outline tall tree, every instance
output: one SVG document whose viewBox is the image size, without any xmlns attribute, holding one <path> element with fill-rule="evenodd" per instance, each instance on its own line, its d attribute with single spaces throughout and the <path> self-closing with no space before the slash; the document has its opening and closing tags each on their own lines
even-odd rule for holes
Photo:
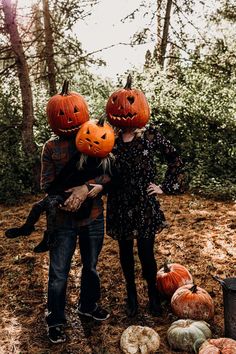
<svg viewBox="0 0 236 354">
<path fill-rule="evenodd" d="M 43 12 L 45 36 L 45 59 L 47 67 L 47 73 L 49 85 L 49 92 L 50 96 L 52 96 L 57 92 L 56 83 L 56 69 L 54 51 L 54 46 L 53 31 L 52 29 L 50 16 L 49 5 L 48 0 L 43 0 Z"/>
<path fill-rule="evenodd" d="M 160 45 L 160 51 L 158 61 L 161 67 L 163 67 L 166 53 L 168 37 L 170 24 L 171 9 L 172 5 L 172 0 L 167 0 L 164 22 L 162 35 Z M 159 0 L 157 0 L 157 11 L 160 6 Z M 157 35 L 158 37 L 158 32 Z"/>
<path fill-rule="evenodd" d="M 11 2 L 11 0 L 2 0 L 3 7 L 3 11 L 5 16 L 5 32 L 9 35 L 10 39 L 12 52 L 14 56 L 18 75 L 20 85 L 22 101 L 23 115 L 22 131 L 23 147 L 26 153 L 30 153 L 35 151 L 35 145 L 32 138 L 33 136 L 33 124 L 34 120 L 33 109 L 33 104 L 32 93 L 27 62 L 25 56 L 24 51 L 21 40 L 18 30 L 16 22 L 16 9 Z"/>
<path fill-rule="evenodd" d="M 37 148 L 34 141 L 33 128 L 34 121 L 33 104 L 33 99 L 29 74 L 29 71 L 23 47 L 21 39 L 19 34 L 17 25 L 16 20 L 16 8 L 11 2 L 11 0 L 2 0 L 3 10 L 4 16 L 5 32 L 9 35 L 10 39 L 12 53 L 14 57 L 18 76 L 21 94 L 22 102 L 22 109 L 23 115 L 21 128 L 22 142 L 22 147 L 27 157 L 31 157 L 36 155 Z M 35 172 L 39 170 L 37 168 L 35 165 Z M 34 175 L 38 178 L 38 172 Z M 34 181 L 37 183 L 39 181 Z"/>
</svg>

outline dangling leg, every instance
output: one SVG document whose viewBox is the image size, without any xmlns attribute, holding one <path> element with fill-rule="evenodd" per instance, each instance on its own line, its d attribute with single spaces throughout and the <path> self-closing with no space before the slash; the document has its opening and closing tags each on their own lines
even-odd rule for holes
<svg viewBox="0 0 236 354">
<path fill-rule="evenodd" d="M 44 205 L 45 211 L 47 211 L 47 216 L 48 214 L 47 221 L 47 229 L 44 233 L 43 238 L 38 245 L 34 247 L 34 252 L 36 253 L 40 253 L 48 251 L 50 247 L 50 239 L 52 240 L 53 239 L 53 235 L 55 231 L 56 218 L 56 214 L 57 208 L 60 203 L 64 202 L 64 199 L 59 195 L 51 195 L 53 196 L 48 196 L 43 200 L 45 200 Z"/>
<path fill-rule="evenodd" d="M 44 200 L 41 200 L 41 201 L 33 205 L 33 206 L 26 220 L 26 221 L 21 227 L 17 228 L 11 228 L 7 230 L 6 229 L 5 236 L 8 238 L 15 238 L 21 236 L 27 236 L 31 234 L 35 229 L 34 226 L 35 224 L 38 220 L 41 214 L 44 210 Z"/>
<path fill-rule="evenodd" d="M 128 317 L 132 317 L 136 315 L 138 310 L 138 305 L 136 288 L 135 281 L 134 263 L 133 246 L 133 240 L 123 240 L 119 242 L 120 262 L 126 282 L 127 298 L 127 305 L 126 312 Z"/>
<path fill-rule="evenodd" d="M 49 250 L 49 233 L 48 231 L 44 231 L 43 239 L 41 241 L 38 245 L 34 247 L 33 251 L 36 253 L 41 253 L 45 252 Z"/>
<path fill-rule="evenodd" d="M 144 279 L 147 281 L 148 288 L 149 306 L 150 312 L 155 316 L 160 316 L 162 313 L 162 311 L 160 299 L 160 295 L 156 287 L 156 279 L 157 267 L 154 254 L 154 238 L 150 239 L 141 239 L 137 240 L 139 258 L 142 266 L 142 271 Z"/>
</svg>

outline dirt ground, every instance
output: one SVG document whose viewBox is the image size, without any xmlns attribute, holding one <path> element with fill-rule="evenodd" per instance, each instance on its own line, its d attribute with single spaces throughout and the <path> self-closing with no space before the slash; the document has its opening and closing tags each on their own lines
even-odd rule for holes
<svg viewBox="0 0 236 354">
<path fill-rule="evenodd" d="M 110 319 L 100 324 L 92 320 L 84 320 L 75 313 L 79 291 L 79 285 L 81 270 L 80 256 L 77 250 L 74 256 L 68 286 L 68 301 L 67 308 L 68 326 L 66 330 L 68 337 L 68 343 L 54 345 L 49 343 L 46 333 L 45 317 L 48 262 L 48 254 L 34 254 L 33 247 L 40 241 L 45 225 L 45 216 L 38 222 L 35 233 L 28 237 L 21 237 L 11 240 L 5 238 L 4 232 L 8 227 L 20 226 L 33 203 L 41 197 L 37 196 L 26 199 L 16 207 L 0 206 L 1 216 L 0 261 L 0 306 L 1 310 L 0 327 L 0 354 L 46 354 L 50 353 L 77 354 L 122 354 L 119 345 L 120 336 L 125 329 L 132 324 L 150 326 L 159 333 L 161 340 L 161 345 L 158 353 L 163 354 L 176 353 L 167 345 L 166 332 L 172 322 L 177 319 L 172 313 L 168 302 L 164 308 L 164 315 L 160 318 L 154 318 L 147 312 L 147 290 L 141 275 L 140 264 L 136 253 L 136 267 L 138 292 L 140 307 L 139 314 L 133 319 L 126 318 L 124 309 L 125 293 L 124 282 L 118 260 L 117 243 L 106 235 L 98 266 L 101 279 L 102 289 L 102 297 L 101 304 L 111 312 Z M 215 317 L 210 323 L 214 338 L 223 336 L 223 298 L 221 286 L 213 279 L 211 275 L 217 275 L 222 278 L 236 276 L 236 204 L 219 202 L 204 199 L 198 196 L 188 194 L 181 196 L 161 196 L 161 202 L 162 208 L 171 227 L 164 230 L 157 236 L 155 249 L 156 259 L 160 268 L 165 260 L 176 262 L 186 266 L 193 276 L 195 283 L 207 290 L 214 299 L 215 307 Z"/>
</svg>

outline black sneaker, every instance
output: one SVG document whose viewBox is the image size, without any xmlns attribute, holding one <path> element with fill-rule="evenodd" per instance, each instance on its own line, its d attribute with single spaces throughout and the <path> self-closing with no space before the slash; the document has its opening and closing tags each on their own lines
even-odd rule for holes
<svg viewBox="0 0 236 354">
<path fill-rule="evenodd" d="M 78 313 L 85 316 L 90 317 L 98 321 L 102 321 L 107 320 L 110 316 L 110 314 L 104 309 L 97 305 L 97 306 L 94 311 L 88 312 L 82 312 L 80 309 L 80 305 L 78 308 Z"/>
<path fill-rule="evenodd" d="M 50 341 L 55 344 L 60 343 L 62 343 L 66 341 L 66 335 L 64 331 L 64 327 L 63 325 L 59 325 L 57 326 L 49 327 L 48 332 L 48 336 Z"/>
</svg>

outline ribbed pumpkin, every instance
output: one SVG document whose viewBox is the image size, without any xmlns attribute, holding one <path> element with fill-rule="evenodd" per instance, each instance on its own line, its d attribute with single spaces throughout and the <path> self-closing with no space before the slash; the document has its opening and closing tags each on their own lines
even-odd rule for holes
<svg viewBox="0 0 236 354">
<path fill-rule="evenodd" d="M 185 318 L 199 320 L 204 320 L 206 321 L 210 319 L 214 316 L 214 305 L 213 300 L 207 291 L 196 285 L 189 284 L 181 287 L 176 290 L 171 299 L 171 307 L 175 315 L 176 315 L 180 318 Z"/>
<path fill-rule="evenodd" d="M 132 325 L 125 329 L 122 334 L 120 340 L 120 347 L 123 353 L 128 354 L 147 354 L 156 353 L 160 346 L 160 336 L 155 330 L 151 328 L 146 326 Z"/>
<path fill-rule="evenodd" d="M 157 288 L 161 294 L 167 296 L 167 297 L 171 297 L 178 288 L 184 285 L 193 283 L 193 280 L 191 275 L 187 269 L 183 266 L 177 263 L 165 263 L 163 267 L 157 272 L 157 276 L 156 281 Z"/>
<path fill-rule="evenodd" d="M 75 135 L 78 132 L 80 125 L 89 120 L 89 116 L 88 107 L 86 102 L 84 98 L 79 94 L 75 92 L 69 92 L 68 90 L 69 82 L 65 79 L 61 93 L 55 95 L 51 97 L 47 104 L 46 111 L 49 124 L 53 132 L 57 135 L 66 137 Z"/>
<path fill-rule="evenodd" d="M 228 338 L 220 338 L 216 339 L 210 339 L 206 341 L 201 345 L 199 350 L 199 354 L 236 354 L 236 341 L 232 339 Z"/>
<path fill-rule="evenodd" d="M 150 111 L 148 103 L 146 98 L 142 91 L 135 89 L 131 88 L 132 80 L 131 75 L 128 75 L 127 82 L 124 88 L 118 90 L 113 93 L 109 98 L 106 107 L 106 111 L 108 120 L 113 126 L 122 127 L 129 127 L 140 128 L 145 126 L 149 119 L 150 115 Z"/>
<path fill-rule="evenodd" d="M 196 321 L 188 319 L 184 320 L 185 319 L 180 319 L 180 320 L 173 322 L 169 328 L 167 332 L 167 336 L 168 342 L 171 348 L 184 351 L 193 351 L 193 346 L 196 340 L 200 339 L 204 341 L 212 336 L 209 324 L 204 321 Z"/>
<path fill-rule="evenodd" d="M 93 120 L 84 123 L 80 128 L 76 136 L 76 146 L 79 151 L 89 156 L 97 157 L 102 158 L 106 157 L 112 150 L 115 140 L 115 136 L 113 128 L 107 123 L 105 123 L 104 118 L 106 117 L 102 117 L 97 122 Z"/>
</svg>

